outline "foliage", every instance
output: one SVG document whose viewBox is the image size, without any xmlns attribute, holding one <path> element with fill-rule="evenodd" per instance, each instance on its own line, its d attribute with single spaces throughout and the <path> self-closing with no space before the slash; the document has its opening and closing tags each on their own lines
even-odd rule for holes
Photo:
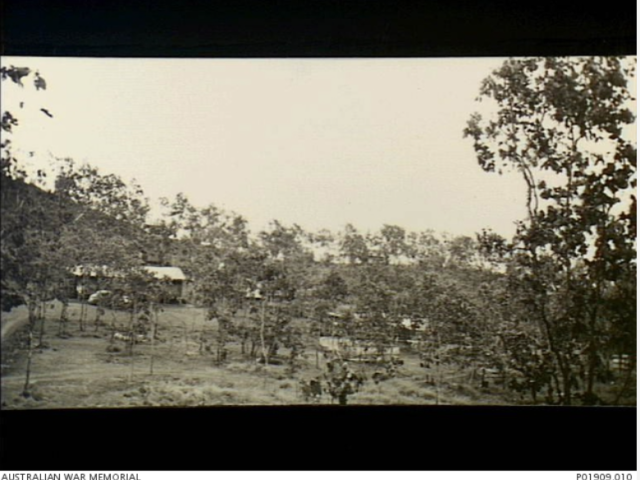
<svg viewBox="0 0 640 480">
<path fill-rule="evenodd" d="M 25 179 L 27 174 L 23 167 L 13 153 L 11 142 L 7 135 L 13 133 L 13 127 L 19 126 L 19 119 L 8 111 L 3 111 L 1 118 L 1 127 L 4 133 L 2 142 L 0 144 L 2 151 L 0 159 L 0 175 L 2 179 L 1 187 L 6 188 L 6 182 L 8 178 L 19 179 Z M 37 90 L 46 89 L 46 83 L 43 77 L 40 76 L 39 72 L 34 72 L 27 67 L 16 67 L 12 65 L 8 67 L 4 66 L 0 67 L 0 78 L 2 82 L 9 80 L 20 87 L 24 87 L 23 80 L 33 74 L 34 86 Z M 38 171 L 36 176 L 40 177 L 44 175 L 44 172 Z M 24 102 L 21 102 L 20 108 L 24 108 Z"/>
<path fill-rule="evenodd" d="M 508 61 L 483 82 L 480 96 L 497 102 L 498 112 L 487 122 L 478 114 L 472 115 L 464 134 L 472 138 L 480 166 L 487 172 L 514 170 L 522 176 L 527 187 L 528 219 L 520 223 L 515 237 L 508 245 L 494 236 L 484 234 L 484 250 L 502 255 L 508 268 L 509 292 L 517 305 L 515 330 L 531 321 L 538 327 L 534 337 L 527 340 L 530 345 L 540 344 L 543 352 L 536 357 L 516 355 L 522 348 L 510 348 L 515 362 L 530 374 L 525 375 L 538 388 L 537 377 L 557 376 L 562 384 L 556 392 L 558 403 L 571 404 L 576 394 L 585 403 L 598 401 L 594 388 L 595 379 L 607 375 L 605 358 L 623 337 L 628 339 L 635 321 L 635 228 L 636 146 L 625 138 L 624 127 L 634 122 L 627 83 L 635 71 L 635 62 L 615 57 L 590 58 L 539 58 Z M 626 312 L 614 322 L 609 312 L 613 292 L 628 292 L 615 300 L 615 309 Z M 633 355 L 628 340 L 624 350 Z"/>
<path fill-rule="evenodd" d="M 3 139 L 0 145 L 2 152 L 0 163 L 1 213 L 2 219 L 0 251 L 0 265 L 2 273 L 2 309 L 7 310 L 20 303 L 34 306 L 50 295 L 53 285 L 60 281 L 61 273 L 58 262 L 60 222 L 65 220 L 65 209 L 55 202 L 52 197 L 27 184 L 27 174 L 12 151 L 10 135 L 19 123 L 18 118 L 8 111 L 2 111 L 2 121 Z M 28 67 L 2 66 L 0 70 L 1 81 L 10 80 L 22 88 L 24 79 L 33 73 Z M 34 87 L 38 90 L 45 87 L 44 79 L 35 71 Z M 39 170 L 34 181 L 40 182 L 46 174 Z"/>
<path fill-rule="evenodd" d="M 339 405 L 343 406 L 348 404 L 348 397 L 356 393 L 364 382 L 363 378 L 351 369 L 347 362 L 339 359 L 335 359 L 327 362 L 325 377 L 326 390 L 334 400 L 338 400 Z"/>
</svg>

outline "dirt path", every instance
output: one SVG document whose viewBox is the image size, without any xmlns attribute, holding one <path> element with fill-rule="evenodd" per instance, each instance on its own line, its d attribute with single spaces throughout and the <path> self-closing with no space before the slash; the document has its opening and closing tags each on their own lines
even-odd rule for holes
<svg viewBox="0 0 640 480">
<path fill-rule="evenodd" d="M 2 318 L 0 330 L 0 338 L 2 343 L 9 339 L 10 336 L 23 327 L 27 325 L 28 317 L 25 309 L 24 315 L 16 315 L 11 318 Z M 17 308 L 23 308 L 22 306 Z"/>
<path fill-rule="evenodd" d="M 59 311 L 50 310 L 45 323 L 43 348 L 34 350 L 30 379 L 32 396 L 27 398 L 20 395 L 25 380 L 26 356 L 23 346 L 15 349 L 16 353 L 3 365 L 0 396 L 3 408 L 13 409 L 126 407 L 155 406 L 242 405 L 291 405 L 306 401 L 300 396 L 298 380 L 316 377 L 322 373 L 312 358 L 302 364 L 298 373 L 293 376 L 283 365 L 265 369 L 246 359 L 240 352 L 240 345 L 234 344 L 231 353 L 233 360 L 221 367 L 215 366 L 212 355 L 199 351 L 201 330 L 212 331 L 218 326 L 205 320 L 201 310 L 182 308 L 169 308 L 161 314 L 161 340 L 152 347 L 148 344 L 136 345 L 133 357 L 126 355 L 126 345 L 118 343 L 120 350 L 113 351 L 108 329 L 91 327 L 83 331 L 78 329 L 79 305 L 73 305 L 69 312 L 71 323 L 70 335 L 62 338 L 57 335 L 56 321 Z M 399 404 L 435 404 L 436 395 L 433 389 L 424 385 L 424 374 L 415 357 L 406 356 L 401 374 L 382 383 L 367 382 L 349 403 L 366 405 Z M 28 312 L 23 306 L 2 317 L 2 346 L 8 346 L 19 337 L 18 332 L 28 324 Z M 450 389 L 439 393 L 439 402 L 445 404 L 497 403 L 491 398 L 484 398 L 478 393 Z M 113 321 L 119 325 L 126 325 L 128 318 L 124 312 L 115 311 Z M 149 371 L 153 354 L 153 376 Z M 330 402 L 328 394 L 322 401 Z M 90 309 L 89 318 L 94 318 Z"/>
<path fill-rule="evenodd" d="M 41 381 L 69 382 L 101 381 L 107 379 L 117 379 L 128 378 L 129 372 L 129 365 L 103 365 L 95 364 L 89 368 L 85 367 L 70 370 L 65 368 L 65 371 L 40 373 L 34 372 L 30 375 L 32 382 Z M 137 379 L 146 378 L 150 379 L 171 376 L 185 376 L 184 370 L 173 369 L 156 371 L 153 376 L 148 374 L 148 365 L 141 361 L 139 365 L 135 367 L 134 376 Z M 7 386 L 24 382 L 24 372 L 16 372 L 15 374 L 7 375 L 2 377 L 2 384 Z M 188 378 L 199 377 L 206 378 L 205 373 L 195 372 L 191 372 Z"/>
<path fill-rule="evenodd" d="M 31 382 L 42 381 L 54 381 L 58 382 L 65 381 L 74 381 L 81 380 L 85 381 L 92 380 L 98 380 L 110 377 L 114 372 L 108 368 L 97 365 L 93 365 L 90 370 L 87 368 L 80 368 L 72 370 L 66 369 L 60 372 L 50 372 L 44 373 L 32 372 L 30 376 Z M 2 377 L 2 385 L 8 385 L 18 382 L 24 382 L 24 372 L 15 372 L 17 373 Z M 123 375 L 115 375 L 110 378 L 116 378 Z"/>
</svg>

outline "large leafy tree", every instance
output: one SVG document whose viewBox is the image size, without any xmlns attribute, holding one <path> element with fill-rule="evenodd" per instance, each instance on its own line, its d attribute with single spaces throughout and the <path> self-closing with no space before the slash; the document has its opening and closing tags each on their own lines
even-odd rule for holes
<svg viewBox="0 0 640 480">
<path fill-rule="evenodd" d="M 277 353 L 281 345 L 289 350 L 289 364 L 292 370 L 305 349 L 302 340 L 303 330 L 294 324 L 293 319 L 301 314 L 304 297 L 300 294 L 310 287 L 310 275 L 314 255 L 302 244 L 307 236 L 301 227 L 295 224 L 290 227 L 273 220 L 268 229 L 259 233 L 258 251 L 263 252 L 264 259 L 260 266 L 254 271 L 262 300 L 259 313 L 254 317 L 257 322 L 263 358 L 266 364 Z"/>
<path fill-rule="evenodd" d="M 401 227 L 393 225 L 383 225 L 379 234 L 372 239 L 374 243 L 378 248 L 381 259 L 384 263 L 397 263 L 404 258 L 408 258 L 409 251 L 409 247 L 406 241 L 406 231 Z"/>
<path fill-rule="evenodd" d="M 98 168 L 87 164 L 78 165 L 71 159 L 59 160 L 59 170 L 54 183 L 54 193 L 61 204 L 72 205 L 76 213 L 72 219 L 63 225 L 60 237 L 64 254 L 64 265 L 67 272 L 72 270 L 83 275 L 92 275 L 96 273 L 96 269 L 103 270 L 97 279 L 102 288 L 113 288 L 113 274 L 127 275 L 143 263 L 142 255 L 148 235 L 145 229 L 146 218 L 149 208 L 141 187 L 134 182 L 126 183 L 117 175 L 101 173 Z M 80 329 L 84 329 L 87 312 L 86 305 L 83 301 L 80 314 Z M 81 300 L 87 300 L 91 290 L 82 289 L 78 292 Z M 66 306 L 68 299 L 64 294 L 66 288 L 60 290 L 58 297 Z"/>
<path fill-rule="evenodd" d="M 371 253 L 369 244 L 365 236 L 360 233 L 353 225 L 347 223 L 339 241 L 341 255 L 351 264 L 367 264 L 371 259 Z"/>
<path fill-rule="evenodd" d="M 60 231 L 70 212 L 68 206 L 58 203 L 53 196 L 38 188 L 45 181 L 46 173 L 40 170 L 31 175 L 27 173 L 23 159 L 18 158 L 11 142 L 11 135 L 19 123 L 19 117 L 8 111 L 2 111 L 2 134 L 0 168 L 1 212 L 2 224 L 0 232 L 0 256 L 2 309 L 7 310 L 19 304 L 26 304 L 28 311 L 28 357 L 23 394 L 29 395 L 32 353 L 34 344 L 33 336 L 37 318 L 37 308 L 55 295 L 56 287 L 64 276 L 64 270 L 60 262 Z M 46 89 L 46 82 L 39 74 L 26 67 L 0 67 L 0 77 L 5 88 L 5 82 L 10 81 L 19 88 L 23 88 L 25 80 L 32 79 L 36 90 Z M 51 116 L 47 109 L 40 109 L 45 115 Z M 24 102 L 20 102 L 20 109 L 24 108 Z"/>
<path fill-rule="evenodd" d="M 44 278 L 40 275 L 39 281 L 29 283 L 30 279 L 37 279 L 29 271 L 34 268 L 37 261 L 41 263 L 45 260 L 41 255 L 40 243 L 52 242 L 50 231 L 55 228 L 57 217 L 53 215 L 48 215 L 46 210 L 51 206 L 51 198 L 28 186 L 26 182 L 37 183 L 43 181 L 45 173 L 39 170 L 34 177 L 29 178 L 23 161 L 19 159 L 13 147 L 11 138 L 15 128 L 19 126 L 19 115 L 3 109 L 1 118 L 2 140 L 0 144 L 1 153 L 0 162 L 0 180 L 2 219 L 0 242 L 2 279 L 2 309 L 7 310 L 19 303 L 32 304 L 37 301 L 35 297 L 41 297 L 42 288 L 36 288 L 36 283 L 42 286 Z M 46 83 L 40 75 L 27 67 L 3 66 L 0 70 L 0 78 L 3 84 L 3 89 L 7 87 L 6 82 L 12 82 L 14 88 L 24 88 L 24 83 L 29 79 L 33 79 L 36 90 L 46 89 Z M 24 108 L 24 102 L 20 102 L 20 109 Z M 43 268 L 38 267 L 38 271 L 44 272 Z"/>
<path fill-rule="evenodd" d="M 163 199 L 166 212 L 161 222 L 153 228 L 164 240 L 166 257 L 171 256 L 173 261 L 187 271 L 192 282 L 191 296 L 194 303 L 207 309 L 207 319 L 217 321 L 217 329 L 203 329 L 200 336 L 203 348 L 211 333 L 215 333 L 216 353 L 217 363 L 221 363 L 226 356 L 226 344 L 235 331 L 233 320 L 237 312 L 243 308 L 248 287 L 251 284 L 248 259 L 249 233 L 246 227 L 246 220 L 240 216 L 220 209 L 213 204 L 200 209 L 192 204 L 186 195 L 179 193 L 173 200 Z"/>
<path fill-rule="evenodd" d="M 629 137 L 628 127 L 635 122 L 629 84 L 635 73 L 635 61 L 614 57 L 590 58 L 539 58 L 508 60 L 482 83 L 479 99 L 490 99 L 497 108 L 488 120 L 473 114 L 464 133 L 472 139 L 480 166 L 487 172 L 517 171 L 525 181 L 528 218 L 519 223 L 516 234 L 506 250 L 510 291 L 520 303 L 516 318 L 520 326 L 532 323 L 537 326 L 536 332 L 526 331 L 539 345 L 536 362 L 558 382 L 555 393 L 558 403 L 571 404 L 577 396 L 587 405 L 599 401 L 594 387 L 598 378 L 607 378 L 607 356 L 613 347 L 635 357 L 635 299 L 636 145 Z M 495 246 L 495 237 L 485 236 Z"/>
</svg>

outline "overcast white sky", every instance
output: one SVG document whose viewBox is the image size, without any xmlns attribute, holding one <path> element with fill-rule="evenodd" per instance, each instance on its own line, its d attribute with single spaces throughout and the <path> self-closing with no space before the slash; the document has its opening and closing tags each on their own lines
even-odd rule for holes
<svg viewBox="0 0 640 480">
<path fill-rule="evenodd" d="M 503 59 L 168 59 L 4 58 L 2 63 L 38 69 L 47 82 L 47 91 L 35 92 L 30 81 L 23 89 L 3 81 L 2 105 L 21 119 L 12 140 L 17 148 L 36 152 L 35 158 L 45 162 L 51 156 L 71 158 L 98 166 L 105 173 L 115 173 L 127 180 L 135 177 L 152 200 L 184 192 L 198 207 L 211 203 L 246 216 L 253 232 L 263 228 L 274 218 L 288 224 L 295 222 L 309 230 L 324 228 L 339 230 L 348 222 L 363 230 L 376 230 L 386 223 L 410 229 L 472 235 L 487 226 L 506 236 L 514 232 L 513 222 L 524 217 L 525 188 L 519 176 L 487 174 L 477 164 L 471 141 L 461 136 L 468 117 L 481 106 L 475 102 L 481 80 L 502 63 Z M 55 115 L 52 120 L 39 111 L 44 106 Z M 23 110 L 16 107 L 18 101 L 26 102 Z"/>
</svg>

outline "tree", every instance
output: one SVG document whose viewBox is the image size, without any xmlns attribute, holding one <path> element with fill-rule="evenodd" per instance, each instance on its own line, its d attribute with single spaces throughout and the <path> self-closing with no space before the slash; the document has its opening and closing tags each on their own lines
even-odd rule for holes
<svg viewBox="0 0 640 480">
<path fill-rule="evenodd" d="M 364 236 L 363 237 L 353 225 L 349 224 L 345 227 L 340 243 L 340 250 L 343 257 L 347 259 L 350 264 L 364 264 L 370 261 L 371 255 L 370 249 Z"/>
<path fill-rule="evenodd" d="M 448 252 L 448 264 L 455 267 L 467 267 L 471 265 L 477 252 L 477 248 L 473 238 L 466 236 L 456 236 L 446 241 L 446 244 Z"/>
<path fill-rule="evenodd" d="M 507 61 L 481 84 L 480 98 L 492 99 L 497 105 L 497 111 L 487 122 L 478 114 L 472 115 L 463 134 L 472 139 L 480 166 L 487 172 L 514 170 L 522 176 L 526 185 L 528 218 L 519 223 L 517 232 L 508 247 L 508 273 L 511 292 L 517 296 L 521 310 L 518 316 L 521 326 L 533 319 L 537 328 L 534 334 L 541 346 L 540 355 L 551 360 L 539 363 L 560 379 L 557 401 L 568 406 L 578 397 L 586 404 L 601 402 L 595 391 L 596 380 L 607 377 L 607 353 L 635 328 L 635 229 L 636 145 L 626 138 L 625 127 L 634 123 L 628 83 L 635 74 L 635 61 L 618 57 L 590 58 L 537 58 Z M 614 321 L 610 308 L 624 313 Z M 635 357 L 635 351 L 627 342 L 626 353 Z"/>
<path fill-rule="evenodd" d="M 320 231 L 313 233 L 308 233 L 307 240 L 314 252 L 314 256 L 317 260 L 326 265 L 329 265 L 334 262 L 339 250 L 338 247 L 335 235 L 330 231 L 326 229 L 321 229 Z"/>
<path fill-rule="evenodd" d="M 445 264 L 447 256 L 445 246 L 441 240 L 437 237 L 433 231 L 429 230 L 418 233 L 414 232 L 409 233 L 408 240 L 410 256 L 420 265 L 426 268 L 440 270 Z"/>
<path fill-rule="evenodd" d="M 76 216 L 64 225 L 60 238 L 64 240 L 62 248 L 65 253 L 65 266 L 67 271 L 77 271 L 96 274 L 96 270 L 102 271 L 97 280 L 100 288 L 110 288 L 114 273 L 125 275 L 143 263 L 142 255 L 148 234 L 144 229 L 149 207 L 141 187 L 134 181 L 127 184 L 116 174 L 103 174 L 96 168 L 86 163 L 79 166 L 71 159 L 61 159 L 58 164 L 58 171 L 54 185 L 54 193 L 61 203 L 75 206 Z M 84 330 L 88 309 L 86 303 L 91 292 L 87 287 L 77 293 L 82 303 L 79 319 L 80 330 Z M 69 298 L 61 293 L 60 299 L 66 308 Z"/>
<path fill-rule="evenodd" d="M 308 237 L 300 226 L 294 224 L 289 228 L 276 220 L 270 223 L 270 229 L 259 233 L 259 243 L 253 247 L 263 259 L 254 271 L 255 287 L 261 298 L 259 310 L 253 318 L 257 321 L 263 361 L 268 365 L 270 359 L 277 354 L 280 345 L 289 349 L 289 366 L 293 370 L 297 361 L 303 354 L 304 345 L 301 339 L 303 331 L 292 323 L 294 317 L 301 315 L 304 298 L 301 294 L 311 287 L 312 281 L 309 274 L 313 264 L 313 255 L 302 243 Z"/>
<path fill-rule="evenodd" d="M 291 320 L 296 313 L 296 289 L 305 286 L 308 268 L 314 257 L 303 247 L 304 231 L 297 225 L 288 227 L 277 221 L 272 222 L 270 230 L 259 232 L 256 240 L 250 239 L 245 219 L 233 213 L 219 209 L 213 205 L 200 209 L 191 204 L 185 195 L 179 194 L 173 202 L 163 202 L 170 212 L 163 224 L 186 254 L 182 256 L 183 265 L 193 279 L 195 301 L 207 309 L 207 318 L 218 321 L 215 333 L 216 363 L 221 364 L 226 357 L 226 345 L 233 336 L 240 337 L 243 354 L 247 339 L 252 341 L 250 356 L 254 355 L 256 346 L 260 345 L 262 360 L 268 363 L 282 345 L 288 348 L 291 367 L 302 353 L 301 333 L 291 325 Z M 237 314 L 245 312 L 248 319 L 238 319 Z M 204 343 L 206 336 L 204 330 L 200 335 Z"/>
<path fill-rule="evenodd" d="M 322 280 L 317 290 L 316 296 L 320 299 L 335 302 L 337 304 L 343 301 L 349 294 L 348 286 L 342 275 L 337 270 L 331 270 Z"/>
<path fill-rule="evenodd" d="M 2 154 L 0 158 L 0 172 L 2 175 L 2 186 L 4 189 L 7 179 L 24 179 L 28 176 L 25 167 L 13 154 L 11 141 L 6 134 L 11 134 L 14 127 L 19 126 L 19 119 L 8 111 L 3 111 L 0 125 L 4 133 L 2 142 L 0 144 L 2 150 Z M 9 79 L 20 88 L 24 87 L 23 80 L 29 77 L 33 74 L 33 80 L 36 90 L 46 90 L 46 83 L 43 77 L 40 76 L 39 72 L 33 72 L 29 67 L 16 67 L 12 65 L 8 67 L 0 67 L 0 80 L 4 82 Z M 37 178 L 41 178 L 44 174 L 41 170 L 37 172 Z M 24 108 L 24 102 L 20 102 L 20 108 Z"/>
<path fill-rule="evenodd" d="M 252 277 L 254 247 L 249 240 L 246 219 L 231 212 L 227 212 L 212 205 L 202 208 L 196 208 L 183 193 L 179 193 L 173 202 L 163 201 L 168 210 L 166 217 L 158 226 L 167 240 L 167 249 L 169 256 L 173 244 L 173 255 L 181 266 L 188 272 L 193 282 L 193 302 L 207 309 L 207 319 L 217 321 L 217 329 L 203 328 L 200 335 L 202 352 L 211 347 L 205 345 L 211 335 L 215 334 L 216 354 L 216 364 L 222 364 L 227 355 L 226 344 L 235 335 L 243 335 L 235 321 L 236 314 L 245 307 L 247 291 L 255 283 Z"/>
<path fill-rule="evenodd" d="M 379 249 L 381 259 L 385 264 L 399 262 L 403 257 L 408 258 L 409 249 L 406 240 L 406 231 L 401 227 L 393 225 L 383 225 L 378 236 L 373 238 Z"/>
<path fill-rule="evenodd" d="M 326 372 L 324 375 L 326 390 L 330 395 L 333 400 L 337 399 L 340 406 L 345 406 L 348 404 L 348 399 L 349 395 L 355 394 L 364 382 L 363 377 L 354 372 L 350 367 L 347 362 L 337 358 L 329 361 L 326 365 Z"/>
<path fill-rule="evenodd" d="M 94 229 L 108 231 L 138 242 L 143 234 L 149 209 L 148 202 L 140 185 L 134 180 L 127 183 L 116 174 L 102 174 L 98 168 L 86 163 L 79 166 L 70 158 L 59 160 L 59 171 L 55 181 L 55 192 L 62 197 L 85 208 L 88 214 L 93 213 L 92 218 Z"/>
<path fill-rule="evenodd" d="M 31 366 L 38 306 L 42 307 L 44 301 L 49 299 L 55 284 L 60 278 L 62 274 L 60 265 L 56 263 L 56 252 L 59 247 L 60 218 L 51 197 L 28 182 L 43 183 L 46 173 L 39 169 L 30 179 L 24 165 L 14 156 L 10 136 L 19 121 L 11 112 L 3 111 L 1 126 L 3 133 L 3 139 L 0 145 L 2 152 L 0 159 L 0 168 L 1 212 L 2 224 L 0 238 L 0 257 L 2 310 L 8 310 L 18 304 L 24 303 L 28 309 L 28 355 L 23 395 L 29 395 Z M 0 67 L 0 77 L 3 83 L 9 79 L 21 88 L 24 80 L 33 74 L 35 90 L 46 89 L 46 82 L 39 74 L 26 67 Z M 22 101 L 21 108 L 25 107 Z"/>
</svg>

